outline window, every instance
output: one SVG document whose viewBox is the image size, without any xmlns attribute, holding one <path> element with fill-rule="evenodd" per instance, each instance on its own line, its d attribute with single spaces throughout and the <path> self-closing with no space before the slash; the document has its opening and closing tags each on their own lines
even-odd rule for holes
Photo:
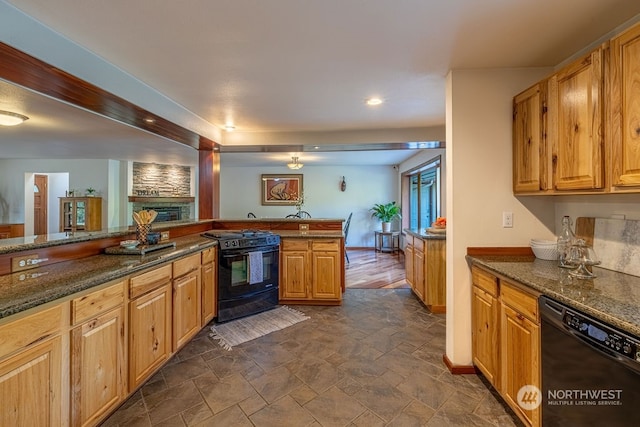
<svg viewBox="0 0 640 427">
<path fill-rule="evenodd" d="M 429 227 L 436 219 L 440 214 L 440 157 L 431 161 L 405 173 L 403 177 L 403 188 L 404 198 L 409 205 L 408 214 L 408 218 L 405 217 L 405 226 L 412 229 L 419 229 Z"/>
</svg>

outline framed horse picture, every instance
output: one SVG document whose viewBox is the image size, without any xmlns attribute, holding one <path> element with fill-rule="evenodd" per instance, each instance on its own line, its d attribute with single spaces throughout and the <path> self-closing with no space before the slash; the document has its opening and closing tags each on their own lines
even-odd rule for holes
<svg viewBox="0 0 640 427">
<path fill-rule="evenodd" d="M 261 183 L 262 205 L 295 205 L 303 191 L 303 174 L 261 174 Z"/>
</svg>

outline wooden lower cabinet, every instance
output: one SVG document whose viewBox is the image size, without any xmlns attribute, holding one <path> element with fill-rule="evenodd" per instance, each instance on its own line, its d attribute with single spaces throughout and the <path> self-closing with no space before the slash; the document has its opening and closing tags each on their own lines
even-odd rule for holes
<svg viewBox="0 0 640 427">
<path fill-rule="evenodd" d="M 412 290 L 415 285 L 415 280 L 414 257 L 414 248 L 413 243 L 414 239 L 413 236 L 406 235 L 406 245 L 404 249 L 406 282 L 411 286 Z"/>
<path fill-rule="evenodd" d="M 172 348 L 174 352 L 180 348 L 192 338 L 201 328 L 201 272 L 200 268 L 201 264 L 201 254 L 196 254 L 174 262 L 173 299 L 173 335 Z"/>
<path fill-rule="evenodd" d="M 210 248 L 202 252 L 201 265 L 201 271 L 202 299 L 201 304 L 202 310 L 202 328 L 217 316 L 217 271 L 216 267 L 217 263 L 217 253 L 216 248 Z"/>
<path fill-rule="evenodd" d="M 281 241 L 280 279 L 279 288 L 281 302 L 313 303 L 319 301 L 330 304 L 339 304 L 342 298 L 341 275 L 342 263 L 341 242 L 337 239 L 285 239 Z"/>
<path fill-rule="evenodd" d="M 432 313 L 446 313 L 446 240 L 425 238 L 407 235 L 405 250 L 405 269 L 407 281 L 415 294 L 427 307 Z"/>
<path fill-rule="evenodd" d="M 498 369 L 499 353 L 499 336 L 498 338 L 500 306 L 497 298 L 475 285 L 473 288 L 472 311 L 472 321 L 473 327 L 472 334 L 473 362 L 482 372 L 488 380 L 496 389 L 500 388 L 498 377 L 499 373 Z"/>
<path fill-rule="evenodd" d="M 126 380 L 125 335 L 125 322 L 124 295 L 126 282 L 121 282 L 72 300 L 71 365 L 71 426 L 90 426 L 94 425 L 117 407 L 127 396 Z"/>
<path fill-rule="evenodd" d="M 529 426 L 540 426 L 541 418 L 541 407 L 531 410 L 523 409 L 518 403 L 517 394 L 523 386 L 531 385 L 541 389 L 540 370 L 540 328 L 537 304 L 537 296 L 506 280 L 502 279 L 483 269 L 472 266 L 473 286 L 472 313 L 472 347 L 474 364 L 487 378 L 522 421 Z"/>
<path fill-rule="evenodd" d="M 168 360 L 172 352 L 171 338 L 172 334 L 172 285 L 169 281 L 154 290 L 131 301 L 129 305 L 129 392 L 134 391 L 160 367 L 164 362 Z"/>
<path fill-rule="evenodd" d="M 428 309 L 434 313 L 446 313 L 446 240 L 438 239 L 430 239 L 425 241 L 425 264 L 424 281 L 425 285 L 424 296 L 424 301 Z"/>
<path fill-rule="evenodd" d="M 0 391 L 0 426 L 25 427 L 43 427 L 68 425 L 68 407 L 67 392 L 68 384 L 63 375 L 64 360 L 69 351 L 65 349 L 64 343 L 68 343 L 62 336 L 64 324 L 68 324 L 68 303 L 57 306 L 0 326 Z"/>
</svg>

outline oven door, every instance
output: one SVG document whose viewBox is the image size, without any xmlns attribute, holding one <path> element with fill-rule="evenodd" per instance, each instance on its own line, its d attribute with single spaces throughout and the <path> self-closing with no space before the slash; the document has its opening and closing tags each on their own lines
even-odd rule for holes
<svg viewBox="0 0 640 427">
<path fill-rule="evenodd" d="M 219 256 L 218 277 L 218 300 L 233 299 L 269 289 L 278 287 L 278 280 L 279 246 L 267 246 L 247 249 L 221 251 Z M 253 271 L 250 265 L 254 265 Z"/>
</svg>

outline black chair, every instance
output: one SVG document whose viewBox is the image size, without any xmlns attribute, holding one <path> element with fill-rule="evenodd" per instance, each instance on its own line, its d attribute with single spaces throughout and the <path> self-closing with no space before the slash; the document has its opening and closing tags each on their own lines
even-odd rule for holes
<svg viewBox="0 0 640 427">
<path fill-rule="evenodd" d="M 285 217 L 286 218 L 298 218 L 298 215 L 296 214 L 290 214 Z"/>
<path fill-rule="evenodd" d="M 349 230 L 350 222 L 352 217 L 352 213 L 350 213 L 346 222 L 343 230 L 344 238 L 344 250 L 347 263 L 349 263 L 348 252 L 347 254 L 346 246 L 347 238 Z"/>
<path fill-rule="evenodd" d="M 308 212 L 304 211 L 299 211 L 297 215 L 298 218 L 306 219 L 311 218 L 311 216 Z"/>
<path fill-rule="evenodd" d="M 250 212 L 247 214 L 247 218 L 256 218 L 256 215 L 254 213 Z"/>
</svg>

